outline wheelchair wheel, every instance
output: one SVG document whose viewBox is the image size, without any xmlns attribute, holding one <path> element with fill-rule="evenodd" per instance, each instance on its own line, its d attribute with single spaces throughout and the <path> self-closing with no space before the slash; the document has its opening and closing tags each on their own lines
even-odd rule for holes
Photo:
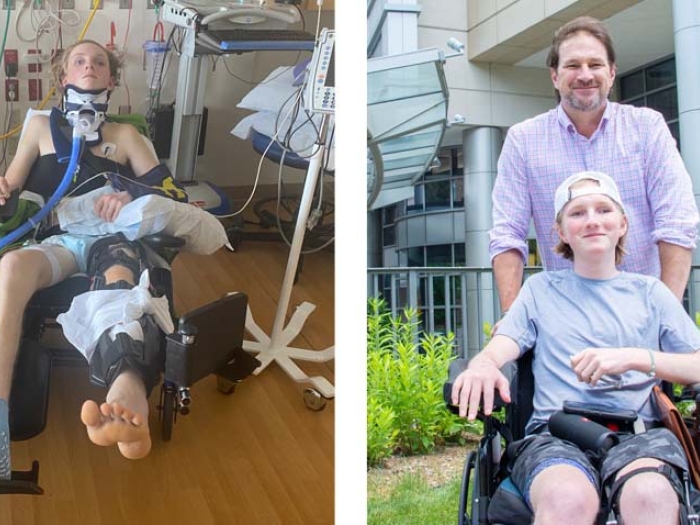
<svg viewBox="0 0 700 525">
<path fill-rule="evenodd" d="M 471 451 L 468 456 L 464 467 L 460 493 L 458 521 L 458 525 L 469 525 L 471 521 L 469 516 L 467 507 L 468 503 L 469 481 L 471 471 L 475 468 L 476 464 L 477 452 Z"/>
<path fill-rule="evenodd" d="M 164 384 L 161 388 L 161 404 L 162 430 L 162 437 L 163 441 L 169 441 L 172 436 L 172 430 L 176 415 L 175 408 L 177 402 L 175 389 L 172 385 Z"/>
</svg>

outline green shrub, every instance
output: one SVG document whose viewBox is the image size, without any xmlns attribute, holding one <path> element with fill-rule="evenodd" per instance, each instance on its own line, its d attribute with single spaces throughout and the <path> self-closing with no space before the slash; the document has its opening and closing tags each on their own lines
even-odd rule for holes
<svg viewBox="0 0 700 525">
<path fill-rule="evenodd" d="M 436 445 L 458 440 L 465 428 L 464 422 L 446 410 L 442 395 L 442 389 L 447 377 L 449 363 L 455 358 L 453 351 L 454 335 L 420 334 L 416 310 L 405 309 L 402 316 L 393 317 L 386 309 L 382 299 L 370 299 L 367 326 L 367 382 L 368 464 L 374 465 L 392 453 L 411 455 L 430 452 Z"/>
</svg>

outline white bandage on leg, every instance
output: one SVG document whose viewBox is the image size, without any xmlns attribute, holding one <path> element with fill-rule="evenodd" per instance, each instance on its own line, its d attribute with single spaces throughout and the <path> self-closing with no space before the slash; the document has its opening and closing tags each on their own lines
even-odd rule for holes
<svg viewBox="0 0 700 525">
<path fill-rule="evenodd" d="M 31 245 L 21 248 L 27 250 L 33 250 L 40 251 L 45 256 L 49 263 L 51 268 L 51 281 L 49 286 L 52 286 L 62 281 L 68 277 L 78 272 L 78 265 L 75 256 L 67 248 L 60 246 L 39 244 L 41 245 Z"/>
</svg>

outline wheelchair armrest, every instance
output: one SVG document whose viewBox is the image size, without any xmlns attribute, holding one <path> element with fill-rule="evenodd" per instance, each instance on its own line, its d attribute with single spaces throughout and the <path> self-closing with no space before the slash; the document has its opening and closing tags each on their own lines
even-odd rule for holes
<svg viewBox="0 0 700 525">
<path fill-rule="evenodd" d="M 159 233 L 157 234 L 152 234 L 142 237 L 141 240 L 157 251 L 164 249 L 181 249 L 186 243 L 185 239 L 167 234 L 163 233 Z"/>
<path fill-rule="evenodd" d="M 462 358 L 451 362 L 448 371 L 448 381 L 443 386 L 443 400 L 444 400 L 448 410 L 454 414 L 458 414 L 458 406 L 452 404 L 452 391 L 454 383 L 457 377 L 467 368 L 468 360 Z M 506 406 L 506 404 L 502 399 L 498 390 L 494 391 L 494 412 Z"/>
</svg>

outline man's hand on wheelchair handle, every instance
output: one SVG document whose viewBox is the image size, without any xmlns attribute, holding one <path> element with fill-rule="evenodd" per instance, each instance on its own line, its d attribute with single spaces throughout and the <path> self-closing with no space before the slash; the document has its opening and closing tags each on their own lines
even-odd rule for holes
<svg viewBox="0 0 700 525">
<path fill-rule="evenodd" d="M 490 415 L 493 409 L 495 389 L 498 390 L 503 401 L 507 403 L 511 402 L 509 381 L 494 363 L 487 359 L 481 359 L 477 357 L 472 360 L 467 369 L 458 376 L 454 383 L 452 391 L 452 402 L 455 406 L 459 406 L 459 417 L 466 417 L 470 421 L 475 420 L 480 406 L 485 415 Z"/>
</svg>

